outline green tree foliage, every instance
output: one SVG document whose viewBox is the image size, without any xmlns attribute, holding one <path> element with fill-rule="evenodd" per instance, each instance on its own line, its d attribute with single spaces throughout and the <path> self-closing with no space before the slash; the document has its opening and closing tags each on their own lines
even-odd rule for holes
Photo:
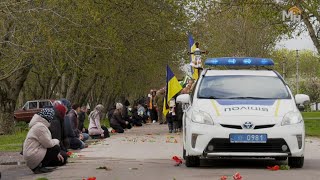
<svg viewBox="0 0 320 180">
<path fill-rule="evenodd" d="M 283 49 L 282 50 L 272 51 L 271 57 L 275 60 L 276 64 L 275 68 L 278 72 L 284 76 L 286 81 L 290 87 L 293 93 L 296 94 L 296 89 L 297 67 L 297 61 L 298 59 L 299 79 L 299 93 L 303 93 L 309 95 L 312 102 L 320 101 L 320 95 L 319 91 L 320 83 L 320 66 L 319 57 L 313 52 L 307 50 L 298 52 L 298 57 L 296 51 L 291 51 Z"/>
<path fill-rule="evenodd" d="M 84 104 L 89 101 L 92 106 L 99 103 L 109 106 L 117 100 L 125 98 L 135 99 L 147 93 L 149 89 L 162 87 L 165 83 L 165 65 L 168 64 L 175 68 L 182 51 L 187 45 L 186 31 L 187 21 L 185 10 L 179 1 L 165 0 L 154 1 L 116 0 L 105 1 L 101 0 L 88 1 L 82 0 L 33 0 L 17 1 L 5 0 L 0 3 L 0 18 L 2 42 L 0 64 L 1 102 L 1 113 L 6 112 L 8 117 L 0 117 L 1 131 L 8 132 L 5 123 L 14 121 L 12 116 L 19 92 L 21 102 L 32 99 L 47 98 L 53 99 L 66 97 L 74 103 Z M 15 82 L 13 78 L 21 78 L 13 94 L 10 88 Z M 8 102 L 11 108 L 3 108 L 8 106 Z"/>
<path fill-rule="evenodd" d="M 267 56 L 273 49 L 276 43 L 284 33 L 290 33 L 292 26 L 283 23 L 281 16 L 282 6 L 271 0 L 247 0 L 239 1 L 223 0 L 221 1 L 212 2 L 207 7 L 204 14 L 199 17 L 194 28 L 197 37 L 199 37 L 212 56 Z"/>
</svg>

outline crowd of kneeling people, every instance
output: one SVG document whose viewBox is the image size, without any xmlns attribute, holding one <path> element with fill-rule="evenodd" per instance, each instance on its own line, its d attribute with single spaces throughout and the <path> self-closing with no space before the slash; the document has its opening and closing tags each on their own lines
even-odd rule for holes
<svg viewBox="0 0 320 180">
<path fill-rule="evenodd" d="M 67 163 L 68 155 L 68 149 L 74 149 L 72 150 L 82 149 L 88 147 L 85 143 L 90 137 L 94 139 L 101 138 L 106 138 L 110 137 L 109 133 L 112 132 L 123 133 L 126 129 L 130 129 L 134 126 L 142 126 L 148 118 L 145 107 L 141 104 L 135 104 L 132 109 L 128 110 L 130 103 L 126 100 L 124 104 L 118 103 L 111 109 L 107 113 L 111 128 L 108 128 L 101 124 L 105 114 L 104 106 L 100 104 L 95 107 L 88 115 L 89 125 L 87 129 L 84 126 L 87 110 L 86 106 L 81 107 L 77 104 L 71 105 L 70 101 L 66 99 L 61 99 L 54 102 L 52 107 L 44 108 L 38 113 L 34 115 L 29 124 L 29 131 L 23 145 L 23 149 L 21 153 L 23 156 L 27 166 L 36 174 L 50 172 L 55 168 L 50 168 L 52 167 L 61 166 Z"/>
<path fill-rule="evenodd" d="M 158 121 L 160 125 L 168 123 L 169 133 L 181 131 L 182 123 L 182 105 L 178 103 L 173 99 L 170 100 L 168 113 L 164 116 L 162 115 L 165 95 L 165 91 L 163 87 L 157 91 L 152 89 L 146 100 L 136 102 L 131 109 L 128 99 L 123 103 L 117 103 L 105 114 L 105 107 L 100 104 L 95 107 L 93 111 L 89 112 L 85 105 L 81 107 L 77 104 L 72 105 L 70 101 L 64 98 L 54 102 L 52 107 L 48 107 L 43 109 L 38 113 L 34 115 L 29 124 L 29 131 L 23 145 L 23 149 L 21 153 L 28 167 L 36 174 L 50 172 L 57 166 L 61 166 L 67 163 L 68 155 L 68 148 L 73 150 L 82 149 L 87 147 L 86 142 L 90 137 L 94 139 L 105 138 L 110 137 L 110 132 L 117 133 L 124 133 L 126 129 L 130 129 L 134 126 L 141 126 L 149 120 L 154 123 Z M 189 94 L 192 90 L 193 84 L 193 80 L 189 80 L 188 83 L 179 94 Z M 101 123 L 105 116 L 109 119 L 111 128 L 108 128 Z M 86 114 L 88 114 L 89 124 L 85 129 L 84 122 L 86 118 Z"/>
</svg>

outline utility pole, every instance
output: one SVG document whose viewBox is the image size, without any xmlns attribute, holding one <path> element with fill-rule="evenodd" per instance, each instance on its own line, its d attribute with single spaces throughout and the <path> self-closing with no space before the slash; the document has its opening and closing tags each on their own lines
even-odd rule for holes
<svg viewBox="0 0 320 180">
<path fill-rule="evenodd" d="M 286 73 L 286 58 L 284 55 L 282 65 L 282 73 L 283 79 L 285 79 Z"/>
<path fill-rule="evenodd" d="M 296 50 L 296 94 L 299 94 L 299 50 Z"/>
</svg>

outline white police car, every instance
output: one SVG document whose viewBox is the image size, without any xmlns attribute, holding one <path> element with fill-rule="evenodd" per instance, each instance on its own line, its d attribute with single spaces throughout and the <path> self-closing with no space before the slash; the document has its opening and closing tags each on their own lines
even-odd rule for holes
<svg viewBox="0 0 320 180">
<path fill-rule="evenodd" d="M 288 157 L 288 163 L 291 167 L 302 168 L 304 161 L 305 129 L 303 119 L 296 104 L 302 104 L 310 100 L 308 95 L 298 94 L 294 97 L 290 89 L 283 79 L 276 71 L 252 69 L 252 67 L 263 66 L 265 67 L 275 65 L 271 59 L 259 58 L 213 58 L 207 60 L 205 64 L 213 66 L 246 66 L 250 69 L 245 70 L 241 68 L 238 70 L 215 70 L 205 69 L 199 78 L 191 95 L 184 94 L 177 97 L 177 102 L 190 105 L 184 110 L 183 123 L 184 130 L 183 133 L 184 157 L 186 161 L 186 166 L 191 167 L 200 166 L 200 158 L 231 157 L 260 157 L 274 158 L 277 160 L 286 160 Z"/>
</svg>

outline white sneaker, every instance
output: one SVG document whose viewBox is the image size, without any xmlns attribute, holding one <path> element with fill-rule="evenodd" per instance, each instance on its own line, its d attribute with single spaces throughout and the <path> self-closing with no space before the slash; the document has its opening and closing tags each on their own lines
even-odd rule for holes
<svg viewBox="0 0 320 180">
<path fill-rule="evenodd" d="M 156 123 L 156 120 L 153 120 L 153 123 Z"/>
</svg>

